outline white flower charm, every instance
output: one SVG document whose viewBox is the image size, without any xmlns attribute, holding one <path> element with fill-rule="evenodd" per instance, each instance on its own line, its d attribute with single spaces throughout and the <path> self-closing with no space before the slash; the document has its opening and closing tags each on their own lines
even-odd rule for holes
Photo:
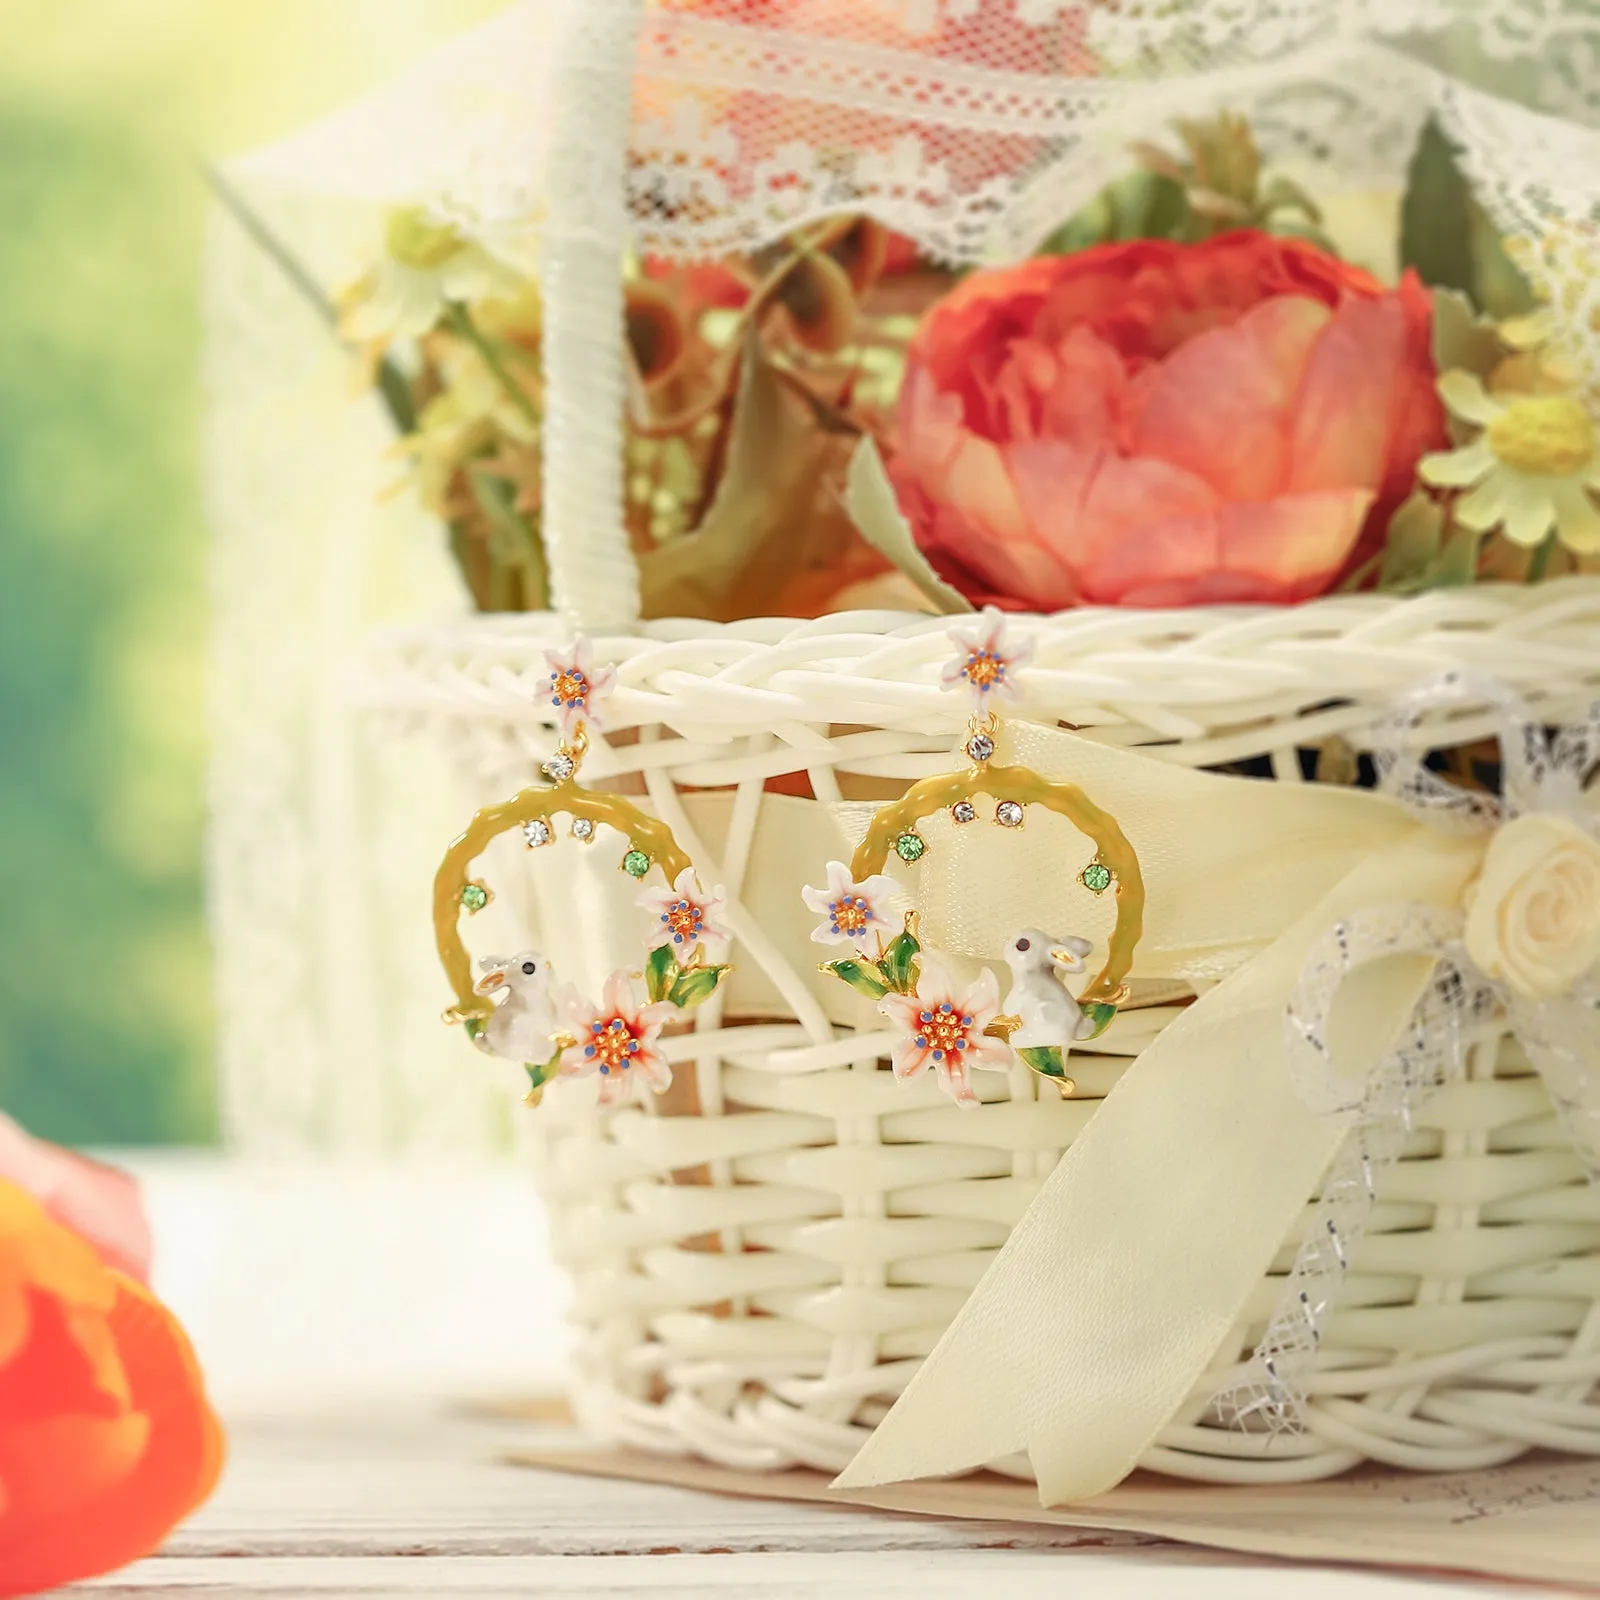
<svg viewBox="0 0 1600 1600">
<path fill-rule="evenodd" d="M 1561 543 L 1580 556 L 1600 552 L 1600 513 L 1589 491 L 1600 490 L 1600 432 L 1579 399 L 1569 394 L 1491 396 L 1477 376 L 1455 369 L 1442 377 L 1437 388 L 1455 417 L 1482 430 L 1476 439 L 1459 449 L 1423 456 L 1418 468 L 1421 479 L 1432 486 L 1468 490 L 1454 507 L 1456 521 L 1482 534 L 1501 526 L 1507 539 L 1528 549 L 1542 544 L 1554 527 Z"/>
<path fill-rule="evenodd" d="M 617 672 L 611 665 L 594 666 L 591 645 L 585 636 L 577 635 L 569 651 L 546 650 L 545 658 L 549 668 L 550 701 L 564 736 L 573 739 L 581 725 L 604 726 L 597 705 L 614 690 Z"/>
<path fill-rule="evenodd" d="M 627 971 L 619 969 L 607 978 L 599 1006 L 587 1001 L 569 985 L 561 1002 L 562 1017 L 576 1041 L 562 1050 L 558 1074 L 564 1078 L 600 1075 L 599 1104 L 610 1105 L 627 1098 L 636 1075 L 659 1093 L 668 1088 L 672 1080 L 671 1067 L 656 1045 L 662 1026 L 677 1009 L 667 1001 L 640 1005 L 634 996 Z"/>
<path fill-rule="evenodd" d="M 1021 698 L 1014 679 L 1018 670 L 1031 660 L 1034 648 L 1030 641 L 1008 642 L 1006 621 L 997 607 L 986 607 L 974 626 L 950 628 L 949 635 L 959 652 L 944 668 L 940 684 L 947 688 L 966 688 L 973 708 L 979 712 L 991 712 L 999 701 L 1015 701 Z"/>
<path fill-rule="evenodd" d="M 1570 817 L 1559 813 L 1532 812 L 1507 821 L 1493 836 L 1470 900 L 1464 930 L 1465 949 L 1484 976 L 1504 984 L 1521 999 L 1540 1002 L 1565 994 L 1600 961 L 1600 840 Z"/>
<path fill-rule="evenodd" d="M 959 1106 L 972 1107 L 980 1103 L 967 1078 L 971 1068 L 1006 1071 L 1012 1064 L 1011 1048 L 1002 1040 L 986 1036 L 984 1030 L 999 1014 L 998 984 L 993 973 L 985 967 L 975 982 L 962 991 L 945 965 L 924 953 L 914 994 L 889 993 L 879 1003 L 879 1010 L 901 1033 L 891 1050 L 894 1075 L 906 1081 L 933 1067 L 943 1088 Z"/>
<path fill-rule="evenodd" d="M 847 866 L 838 860 L 827 863 L 827 888 L 806 887 L 801 892 L 808 908 L 824 918 L 813 931 L 811 937 L 817 943 L 861 946 L 869 934 L 898 933 L 900 922 L 889 913 L 891 904 L 899 893 L 897 885 L 885 875 L 875 874 L 858 884 L 854 881 Z"/>
<path fill-rule="evenodd" d="M 719 920 L 725 909 L 725 897 L 720 885 L 708 893 L 702 891 L 692 868 L 685 868 L 670 887 L 644 889 L 636 902 L 657 919 L 646 941 L 649 949 L 671 946 L 680 963 L 686 963 L 705 941 L 730 942 L 733 935 Z"/>
<path fill-rule="evenodd" d="M 448 305 L 516 295 L 531 274 L 526 229 L 468 226 L 419 205 L 390 211 L 385 224 L 383 257 L 377 265 L 341 295 L 341 332 L 352 341 L 386 341 L 419 337 L 432 329 Z"/>
</svg>

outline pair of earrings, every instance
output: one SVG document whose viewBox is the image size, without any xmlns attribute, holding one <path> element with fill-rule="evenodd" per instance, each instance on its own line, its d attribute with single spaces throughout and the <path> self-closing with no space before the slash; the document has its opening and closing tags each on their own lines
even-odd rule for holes
<svg viewBox="0 0 1600 1600">
<path fill-rule="evenodd" d="M 850 863 L 828 862 L 825 887 L 804 889 L 805 904 L 821 918 L 812 939 L 851 950 L 819 969 L 872 999 L 893 1030 L 892 1069 L 903 1081 L 932 1070 L 945 1091 L 962 1107 L 980 1103 L 968 1075 L 975 1069 L 1009 1071 L 1015 1059 L 1072 1094 L 1066 1063 L 1072 1046 L 1103 1034 L 1127 996 L 1126 982 L 1142 927 L 1144 893 L 1137 855 L 1116 821 L 1075 785 L 996 761 L 1000 703 L 1019 699 L 1017 677 L 1032 655 L 1030 645 L 1008 643 L 1005 620 L 991 607 L 973 630 L 951 629 L 957 652 L 944 671 L 941 684 L 971 701 L 965 769 L 924 779 L 877 813 Z M 599 1075 L 603 1105 L 625 1098 L 636 1080 L 663 1091 L 672 1077 L 658 1040 L 666 1021 L 712 996 L 731 968 L 709 956 L 730 942 L 721 887 L 706 893 L 668 828 L 619 796 L 596 794 L 577 782 L 591 727 L 600 727 L 598 708 L 615 684 L 614 668 L 594 667 L 587 642 L 579 638 L 570 652 L 549 652 L 551 701 L 563 738 L 543 770 L 544 783 L 479 814 L 446 856 L 435 881 L 434 916 L 440 955 L 457 997 L 445 1019 L 463 1023 L 481 1049 L 526 1064 L 533 1104 L 551 1078 Z M 1011 980 L 1003 1010 L 998 979 L 989 967 L 963 982 L 949 959 L 922 943 L 916 907 L 900 911 L 901 889 L 884 871 L 891 854 L 908 866 L 920 862 L 930 847 L 919 826 L 942 812 L 958 830 L 983 822 L 1014 832 L 1024 828 L 1030 806 L 1063 815 L 1095 848 L 1075 879 L 1091 897 L 1113 892 L 1117 912 L 1102 966 L 1076 996 L 1063 979 L 1086 972 L 1094 944 L 1084 937 L 1021 929 L 1004 949 Z M 556 815 L 569 816 L 571 836 L 591 845 L 604 824 L 626 838 L 620 869 L 640 880 L 659 868 L 666 886 L 643 889 L 638 903 L 651 914 L 643 969 L 613 971 L 597 1004 L 568 986 L 556 987 L 547 959 L 537 951 L 480 960 L 477 979 L 459 933 L 460 916 L 481 910 L 493 897 L 484 881 L 469 876 L 472 863 L 493 838 L 520 826 L 530 849 L 553 843 Z"/>
</svg>

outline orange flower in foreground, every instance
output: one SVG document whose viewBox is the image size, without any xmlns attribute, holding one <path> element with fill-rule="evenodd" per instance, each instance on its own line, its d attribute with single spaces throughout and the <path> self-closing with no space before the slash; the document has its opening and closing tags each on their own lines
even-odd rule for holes
<svg viewBox="0 0 1600 1600">
<path fill-rule="evenodd" d="M 937 569 L 971 598 L 1045 610 L 1087 602 L 1157 607 L 1229 601 L 1292 603 L 1321 593 L 1381 543 L 1389 514 L 1413 487 L 1418 458 L 1445 438 L 1430 349 L 1431 296 L 1409 272 L 1397 290 L 1307 244 L 1240 230 L 1194 246 L 1146 239 L 972 274 L 924 317 L 909 354 L 891 476 L 918 541 Z"/>
<path fill-rule="evenodd" d="M 17 1184 L 0 1177 L 0 1597 L 29 1594 L 117 1568 L 154 1551 L 174 1525 L 205 1499 L 216 1482 L 224 1453 L 221 1427 L 206 1400 L 193 1351 L 175 1318 L 141 1283 L 110 1266 L 85 1239 L 53 1219 L 38 1200 Z"/>
</svg>

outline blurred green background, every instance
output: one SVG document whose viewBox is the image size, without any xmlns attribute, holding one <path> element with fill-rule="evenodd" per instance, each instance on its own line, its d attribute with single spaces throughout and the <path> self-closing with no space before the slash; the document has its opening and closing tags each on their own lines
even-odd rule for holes
<svg viewBox="0 0 1600 1600">
<path fill-rule="evenodd" d="M 201 162 L 277 137 L 376 84 L 444 36 L 496 10 L 496 0 L 8 0 L 0 10 L 0 628 L 4 752 L 0 759 L 0 1105 L 40 1134 L 78 1144 L 203 1143 L 215 1136 L 201 858 L 207 555 L 198 494 L 199 275 L 206 196 Z"/>
</svg>

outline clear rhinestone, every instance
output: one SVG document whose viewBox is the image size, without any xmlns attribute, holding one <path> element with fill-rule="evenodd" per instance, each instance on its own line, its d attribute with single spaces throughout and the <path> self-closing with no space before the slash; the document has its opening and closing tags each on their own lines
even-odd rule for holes
<svg viewBox="0 0 1600 1600">
<path fill-rule="evenodd" d="M 970 759 L 978 763 L 983 763 L 991 759 L 995 751 L 994 740 L 984 732 L 971 736 L 966 746 L 966 751 Z"/>
<path fill-rule="evenodd" d="M 552 782 L 557 783 L 564 782 L 572 777 L 576 770 L 576 764 L 573 758 L 564 752 L 558 752 L 543 763 L 541 770 L 544 776 Z"/>
<path fill-rule="evenodd" d="M 527 846 L 531 849 L 546 846 L 552 842 L 553 832 L 548 821 L 541 818 L 528 821 L 522 827 Z"/>
<path fill-rule="evenodd" d="M 589 842 L 595 837 L 596 824 L 589 818 L 580 817 L 573 820 L 572 828 L 572 836 L 582 841 Z"/>
<path fill-rule="evenodd" d="M 960 800 L 951 807 L 951 814 L 955 823 L 964 824 L 972 822 L 976 817 L 977 813 L 974 804 L 969 800 Z"/>
<path fill-rule="evenodd" d="M 1020 827 L 1023 821 L 1024 809 L 1020 803 L 1008 799 L 999 803 L 996 809 L 996 821 L 1001 825 L 1007 827 Z"/>
</svg>

